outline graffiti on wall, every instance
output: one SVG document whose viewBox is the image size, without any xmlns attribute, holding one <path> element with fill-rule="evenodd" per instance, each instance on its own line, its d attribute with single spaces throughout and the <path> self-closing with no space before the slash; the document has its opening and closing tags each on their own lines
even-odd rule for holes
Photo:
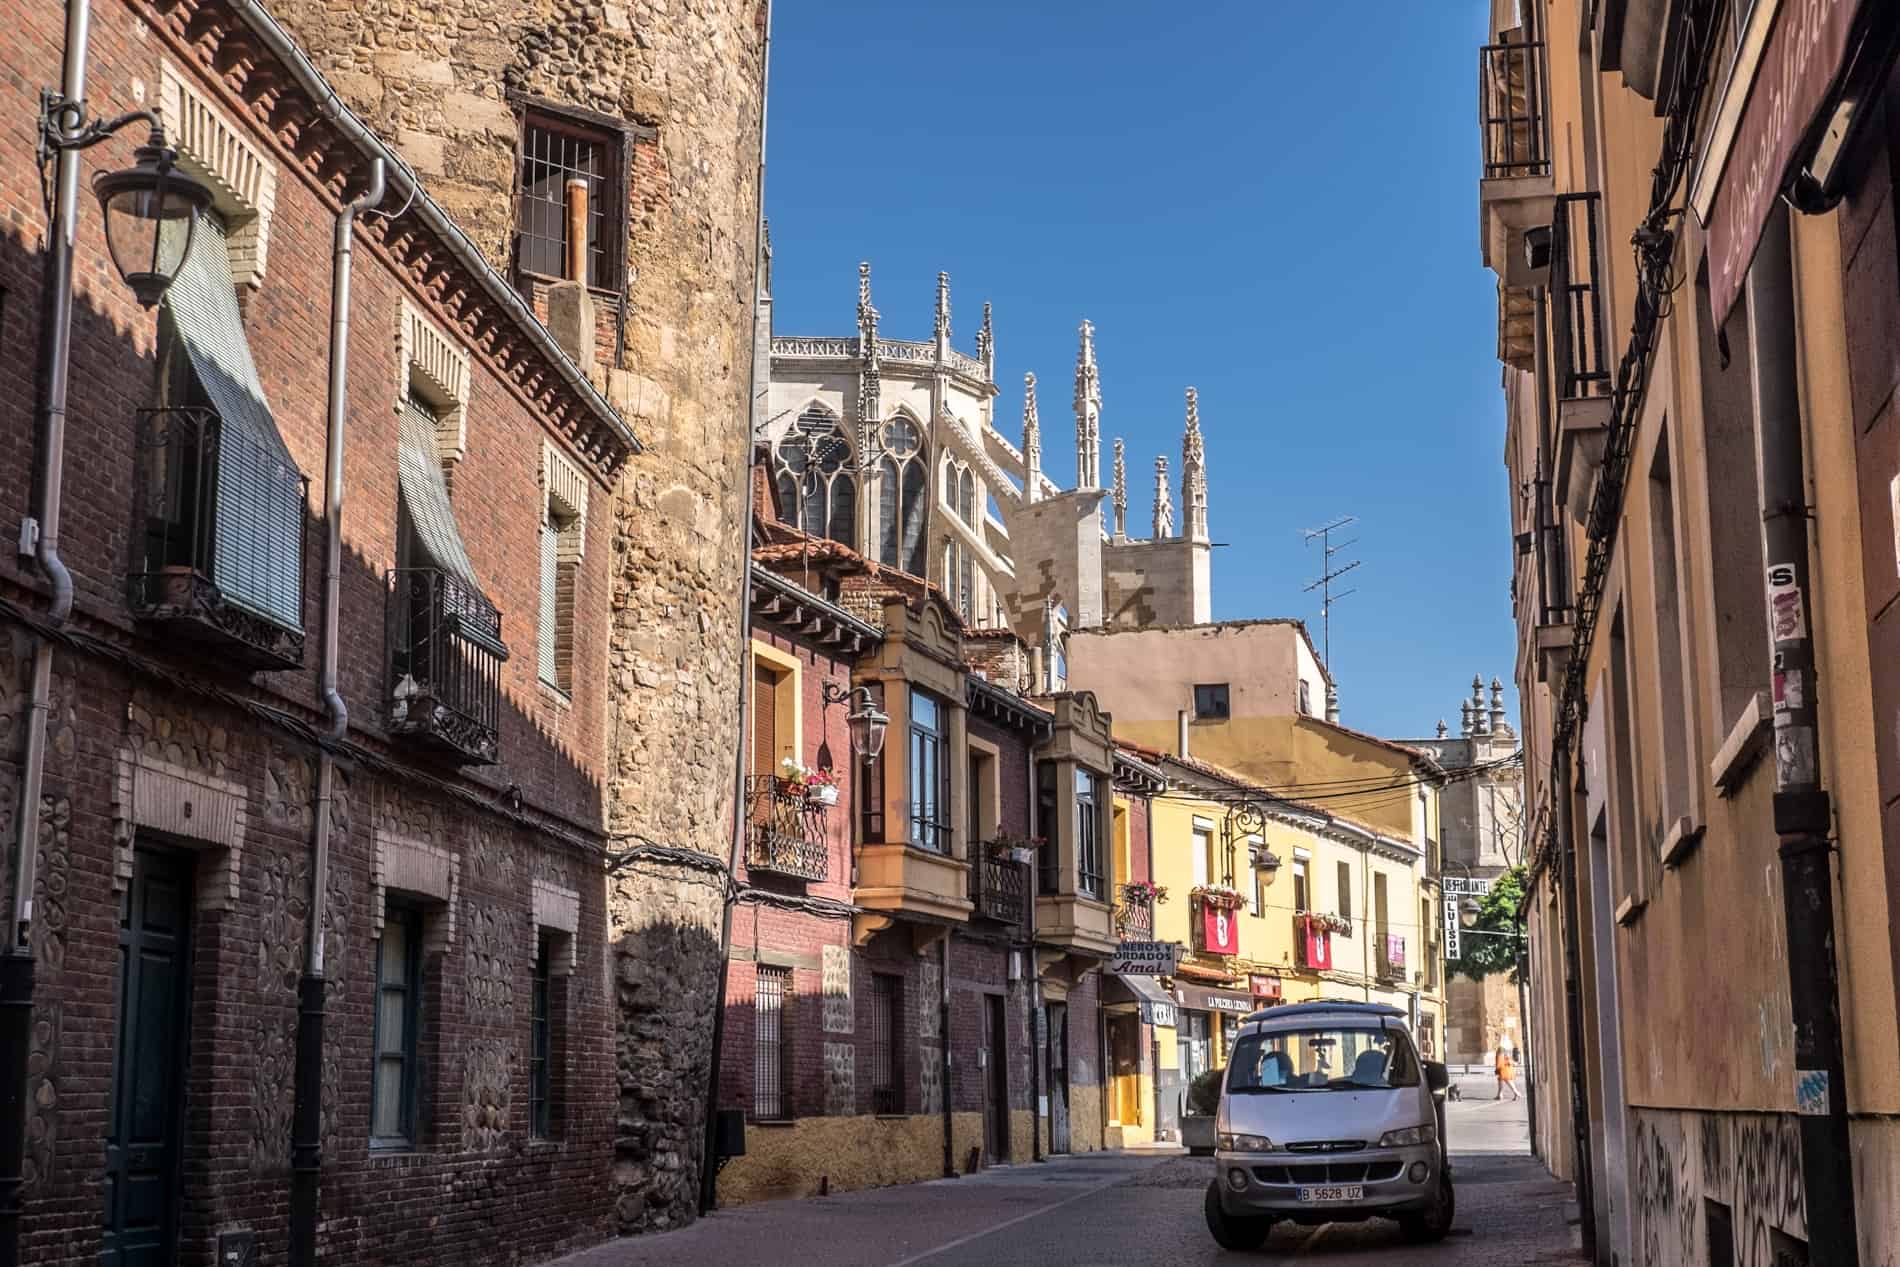
<svg viewBox="0 0 1900 1267">
<path fill-rule="evenodd" d="M 1633 1214 L 1636 1259 L 1639 1267 L 1667 1267 L 1706 1260 L 1704 1200 L 1726 1204 L 1733 1220 L 1736 1267 L 1774 1267 L 1773 1240 L 1776 1232 L 1805 1239 L 1806 1229 L 1801 1170 L 1801 1150 L 1797 1119 L 1788 1114 L 1705 1114 L 1639 1110 L 1632 1112 L 1634 1145 Z"/>
</svg>

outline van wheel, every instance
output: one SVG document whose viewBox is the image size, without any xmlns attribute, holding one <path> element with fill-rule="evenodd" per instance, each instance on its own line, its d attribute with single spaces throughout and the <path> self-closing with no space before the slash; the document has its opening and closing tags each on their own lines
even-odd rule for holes
<svg viewBox="0 0 1900 1267">
<path fill-rule="evenodd" d="M 1271 1230 L 1273 1220 L 1268 1217 L 1227 1215 L 1222 1208 L 1217 1180 L 1208 1185 L 1204 1200 L 1204 1214 L 1209 1231 L 1220 1247 L 1232 1251 L 1247 1251 L 1257 1249 L 1265 1242 Z"/>
<path fill-rule="evenodd" d="M 1402 1234 L 1407 1241 L 1421 1243 L 1442 1241 L 1450 1232 L 1455 1215 L 1455 1194 L 1449 1175 L 1441 1171 L 1440 1183 L 1436 1199 L 1431 1209 L 1425 1213 L 1406 1216 L 1400 1220 Z"/>
</svg>

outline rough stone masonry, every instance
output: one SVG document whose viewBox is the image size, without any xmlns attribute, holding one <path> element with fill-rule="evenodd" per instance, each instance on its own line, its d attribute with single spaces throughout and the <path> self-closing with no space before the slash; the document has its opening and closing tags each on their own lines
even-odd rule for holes
<svg viewBox="0 0 1900 1267">
<path fill-rule="evenodd" d="M 615 502 L 613 627 L 608 661 L 591 669 L 607 675 L 613 692 L 604 734 L 571 737 L 606 750 L 608 829 L 726 856 L 738 709 L 738 615 L 745 550 L 746 374 L 751 354 L 764 14 L 762 0 L 279 0 L 274 6 L 343 96 L 421 172 L 434 195 L 499 267 L 510 267 L 521 114 L 525 106 L 578 107 L 622 123 L 629 139 L 625 293 L 594 293 L 604 327 L 590 371 L 648 448 L 625 466 Z M 717 980 L 721 890 L 687 871 L 624 871 L 610 892 L 620 1039 L 616 1185 L 621 1230 L 664 1228 L 692 1218 L 700 1163 L 712 1003 Z"/>
</svg>

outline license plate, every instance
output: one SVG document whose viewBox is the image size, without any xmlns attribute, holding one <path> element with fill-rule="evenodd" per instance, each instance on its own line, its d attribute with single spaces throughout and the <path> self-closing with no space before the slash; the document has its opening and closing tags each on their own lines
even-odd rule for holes
<svg viewBox="0 0 1900 1267">
<path fill-rule="evenodd" d="M 1300 1187 L 1297 1198 L 1304 1203 L 1329 1203 L 1358 1201 L 1364 1198 L 1364 1189 L 1362 1185 L 1330 1186 Z"/>
</svg>

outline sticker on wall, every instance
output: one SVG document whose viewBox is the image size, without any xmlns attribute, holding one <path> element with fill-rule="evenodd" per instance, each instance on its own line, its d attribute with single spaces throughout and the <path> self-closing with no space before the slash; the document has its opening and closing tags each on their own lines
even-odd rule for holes
<svg viewBox="0 0 1900 1267">
<path fill-rule="evenodd" d="M 1818 779 L 1814 733 L 1811 727 L 1784 727 L 1775 735 L 1776 775 L 1776 790 L 1782 790 L 1790 786 L 1816 783 Z"/>
<path fill-rule="evenodd" d="M 1824 1070 L 1801 1070 L 1797 1072 L 1796 1087 L 1797 1106 L 1800 1116 L 1824 1116 L 1828 1113 L 1829 1091 L 1829 1073 Z"/>
<path fill-rule="evenodd" d="M 1803 638 L 1806 634 L 1802 595 L 1798 583 L 1796 569 L 1792 563 L 1777 563 L 1766 568 L 1768 591 L 1771 638 L 1774 642 Z"/>
<path fill-rule="evenodd" d="M 1777 669 L 1772 677 L 1773 711 L 1780 712 L 1802 709 L 1805 697 L 1803 673 L 1797 669 Z"/>
</svg>

